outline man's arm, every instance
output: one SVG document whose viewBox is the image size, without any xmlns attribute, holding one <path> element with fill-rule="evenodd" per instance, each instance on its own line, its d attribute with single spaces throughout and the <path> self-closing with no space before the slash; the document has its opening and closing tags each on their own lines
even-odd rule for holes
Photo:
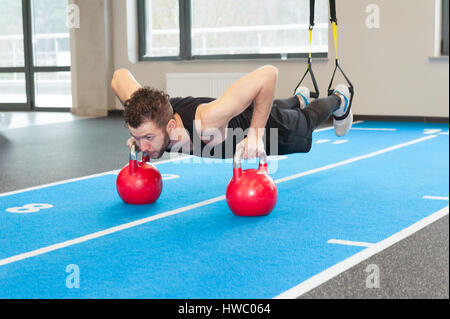
<svg viewBox="0 0 450 319">
<path fill-rule="evenodd" d="M 113 77 L 111 83 L 111 87 L 115 94 L 119 99 L 123 106 L 125 102 L 131 97 L 133 93 L 137 91 L 141 86 L 135 79 L 131 73 L 126 69 L 119 69 L 114 72 Z M 135 139 L 132 137 L 126 141 L 127 146 L 131 148 L 132 145 L 136 143 Z"/>
<path fill-rule="evenodd" d="M 113 77 L 111 83 L 111 87 L 112 89 L 123 105 L 125 101 L 129 99 L 135 91 L 142 87 L 141 86 L 127 69 L 119 69 L 114 72 Z"/>
<path fill-rule="evenodd" d="M 202 125 L 202 129 L 215 128 L 223 130 L 231 119 L 241 113 L 254 101 L 254 109 L 250 126 L 250 130 L 247 137 L 247 141 L 251 144 L 247 151 L 247 143 L 245 143 L 246 149 L 244 158 L 256 156 L 256 148 L 261 146 L 263 136 L 257 130 L 265 128 L 270 112 L 272 105 L 277 82 L 278 70 L 274 66 L 266 65 L 258 69 L 238 80 L 229 87 L 220 98 L 210 103 L 204 104 L 200 106 L 200 118 Z"/>
</svg>

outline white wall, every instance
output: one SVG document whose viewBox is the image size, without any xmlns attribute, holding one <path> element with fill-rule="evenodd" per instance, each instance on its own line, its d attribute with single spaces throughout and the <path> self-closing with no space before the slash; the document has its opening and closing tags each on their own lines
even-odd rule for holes
<svg viewBox="0 0 450 319">
<path fill-rule="evenodd" d="M 339 42 L 339 55 L 341 65 L 354 84 L 356 91 L 354 103 L 354 113 L 362 115 L 449 117 L 449 71 L 448 58 L 440 59 L 429 59 L 434 54 L 435 22 L 435 0 L 337 0 Z M 127 20 L 127 2 L 136 0 L 110 0 L 112 13 L 111 28 L 113 53 L 111 53 L 113 69 L 128 68 L 142 85 L 149 85 L 165 90 L 165 73 L 202 72 L 249 72 L 264 64 L 272 64 L 279 68 L 279 79 L 276 97 L 280 98 L 290 96 L 294 87 L 305 70 L 306 61 L 302 59 L 284 61 L 280 60 L 215 61 L 165 62 L 145 62 L 131 63 L 129 57 L 134 52 L 134 48 L 129 46 L 135 39 L 135 34 L 127 35 L 127 27 L 133 31 L 136 21 Z M 332 35 L 330 30 L 329 59 L 314 60 L 314 70 L 324 97 L 334 65 L 334 53 Z M 366 7 L 370 4 L 378 5 L 380 9 L 380 29 L 367 29 L 365 22 L 367 16 Z M 117 100 L 109 108 L 122 108 Z M 136 15 L 131 11 L 130 18 L 135 19 Z"/>
</svg>

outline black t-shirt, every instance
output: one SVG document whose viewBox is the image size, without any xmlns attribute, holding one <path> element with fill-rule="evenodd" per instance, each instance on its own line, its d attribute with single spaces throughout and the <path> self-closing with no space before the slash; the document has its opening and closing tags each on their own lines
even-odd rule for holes
<svg viewBox="0 0 450 319">
<path fill-rule="evenodd" d="M 250 127 L 251 119 L 253 112 L 253 105 L 251 105 L 240 114 L 230 120 L 228 126 L 227 138 L 220 144 L 213 147 L 206 144 L 199 137 L 194 128 L 194 124 L 196 109 L 200 104 L 207 103 L 214 101 L 214 98 L 201 97 L 195 98 L 190 96 L 190 97 L 181 98 L 179 97 L 170 99 L 170 102 L 173 108 L 174 113 L 176 113 L 180 116 L 184 126 L 190 137 L 193 144 L 193 149 L 190 154 L 200 156 L 219 158 L 229 158 L 233 157 L 236 145 L 246 136 L 246 130 Z"/>
</svg>

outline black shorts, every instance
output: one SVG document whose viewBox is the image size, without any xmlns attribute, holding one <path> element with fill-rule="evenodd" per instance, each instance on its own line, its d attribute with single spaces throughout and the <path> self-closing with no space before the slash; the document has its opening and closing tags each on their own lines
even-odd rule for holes
<svg viewBox="0 0 450 319">
<path fill-rule="evenodd" d="M 300 108 L 298 97 L 294 96 L 287 99 L 275 99 L 267 122 L 265 139 L 266 147 L 266 151 L 268 155 L 279 155 L 295 153 L 305 153 L 310 151 L 312 143 L 312 133 L 315 127 L 311 123 L 309 114 Z M 277 138 L 273 130 L 273 129 L 277 129 Z M 278 146 L 274 145 L 277 140 Z"/>
<path fill-rule="evenodd" d="M 331 115 L 331 113 L 339 107 L 340 99 L 335 95 L 321 99 L 317 99 L 310 103 L 307 108 L 301 110 L 299 98 L 295 96 L 285 99 L 275 99 L 265 128 L 265 135 L 263 139 L 265 146 L 266 153 L 269 155 L 281 155 L 295 153 L 305 153 L 310 151 L 312 144 L 312 132 Z M 203 142 L 198 143 L 202 146 L 198 150 L 199 154 L 193 153 L 193 155 L 220 158 L 228 158 L 233 157 L 237 144 L 244 139 L 250 126 L 252 118 L 254 105 L 252 104 L 245 111 L 231 119 L 228 126 L 228 133 L 225 141 L 220 144 L 211 147 Z M 192 133 L 192 136 L 199 138 L 197 135 Z M 194 113 L 192 110 L 191 119 Z"/>
</svg>

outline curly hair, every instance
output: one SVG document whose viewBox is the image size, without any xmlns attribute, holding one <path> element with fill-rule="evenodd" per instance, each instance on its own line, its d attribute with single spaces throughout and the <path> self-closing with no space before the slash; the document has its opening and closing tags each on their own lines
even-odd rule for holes
<svg viewBox="0 0 450 319">
<path fill-rule="evenodd" d="M 144 121 L 149 120 L 155 121 L 155 124 L 160 128 L 165 128 L 169 120 L 173 118 L 173 110 L 169 101 L 169 97 L 165 92 L 146 86 L 137 90 L 124 104 L 125 112 L 124 110 L 125 123 L 134 128 L 138 128 Z"/>
</svg>

